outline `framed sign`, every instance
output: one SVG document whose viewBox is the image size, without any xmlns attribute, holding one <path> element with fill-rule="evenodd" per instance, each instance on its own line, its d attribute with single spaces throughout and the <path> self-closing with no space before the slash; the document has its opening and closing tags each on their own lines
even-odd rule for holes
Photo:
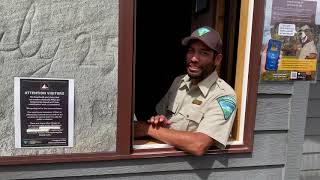
<svg viewBox="0 0 320 180">
<path fill-rule="evenodd" d="M 54 147 L 60 146 L 65 147 L 73 147 L 74 111 L 74 80 L 70 79 L 55 79 L 33 78 L 28 78 L 14 77 L 14 103 L 15 137 L 15 148 Z"/>
</svg>

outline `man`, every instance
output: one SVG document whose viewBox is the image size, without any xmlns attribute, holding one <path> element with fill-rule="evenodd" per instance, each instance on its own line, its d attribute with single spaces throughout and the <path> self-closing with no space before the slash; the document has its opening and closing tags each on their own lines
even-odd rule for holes
<svg viewBox="0 0 320 180">
<path fill-rule="evenodd" d="M 236 96 L 234 90 L 225 82 L 219 78 L 215 69 L 220 63 L 222 59 L 222 42 L 219 33 L 210 27 L 203 27 L 194 31 L 190 36 L 183 39 L 181 43 L 189 48 L 186 54 L 186 65 L 187 75 L 180 76 L 175 79 L 167 93 L 158 104 L 156 108 L 158 115 L 152 117 L 146 122 L 135 122 L 135 137 L 150 136 L 171 145 L 195 155 L 203 155 L 212 144 L 220 148 L 225 148 L 232 126 L 236 112 Z"/>
<path fill-rule="evenodd" d="M 299 29 L 298 33 L 301 45 L 300 52 L 299 50 L 298 57 L 300 59 L 316 59 L 317 57 L 317 50 L 314 42 L 312 38 L 311 37 L 311 33 L 312 33 L 310 28 L 308 25 L 304 25 Z"/>
<path fill-rule="evenodd" d="M 313 35 L 311 29 L 308 25 L 304 25 L 298 30 L 298 34 L 301 45 L 297 54 L 298 59 L 316 59 L 317 57 L 317 49 L 315 43 L 313 39 Z M 312 72 L 308 71 L 306 72 L 305 73 L 305 79 L 308 80 L 312 80 Z"/>
</svg>

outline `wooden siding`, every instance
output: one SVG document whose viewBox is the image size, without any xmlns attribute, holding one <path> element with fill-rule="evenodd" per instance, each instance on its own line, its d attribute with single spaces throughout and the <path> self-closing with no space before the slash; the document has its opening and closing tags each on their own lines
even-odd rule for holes
<svg viewBox="0 0 320 180">
<path fill-rule="evenodd" d="M 291 95 L 259 95 L 258 97 L 257 104 L 257 108 L 262 110 L 264 111 L 257 111 L 256 116 L 257 121 L 260 123 L 256 123 L 255 130 L 288 130 L 288 128 L 289 112 Z"/>
<path fill-rule="evenodd" d="M 305 132 L 306 138 L 307 136 L 311 136 L 316 135 L 314 136 L 320 135 L 320 129 L 319 131 L 320 125 L 320 117 L 308 117 L 307 119 Z M 320 107 L 317 108 L 319 108 L 318 112 L 320 109 Z"/>
<path fill-rule="evenodd" d="M 300 180 L 319 180 L 320 174 L 320 170 L 313 170 L 311 171 L 301 171 L 301 173 Z"/>
<path fill-rule="evenodd" d="M 303 158 L 301 162 L 301 166 L 300 179 L 303 180 L 320 180 L 320 80 L 320 75 L 319 71 L 320 69 L 318 65 L 318 80 L 316 83 L 312 82 L 310 86 L 310 91 L 308 107 L 308 111 L 305 132 L 305 138 L 303 146 Z"/>
<path fill-rule="evenodd" d="M 222 155 L 211 155 L 200 157 L 189 156 L 183 157 L 169 157 L 148 159 L 130 160 L 107 161 L 103 162 L 71 163 L 52 164 L 42 165 L 12 166 L 8 166 L 0 168 L 0 173 L 2 177 L 10 178 L 49 178 L 58 177 L 91 176 L 99 175 L 126 174 L 139 173 L 143 174 L 152 172 L 156 173 L 178 171 L 188 171 L 206 169 L 210 169 L 214 172 L 216 169 L 235 168 L 240 171 L 243 166 L 253 170 L 257 168 L 260 169 L 266 165 L 270 166 L 271 165 L 283 166 L 285 163 L 286 147 L 287 135 L 285 132 L 263 131 L 256 134 L 255 137 L 253 153 L 244 154 Z"/>
<path fill-rule="evenodd" d="M 97 176 L 93 179 L 98 180 L 105 180 L 103 179 L 112 180 L 148 180 L 152 179 L 157 180 L 166 180 L 170 179 L 179 180 L 202 180 L 213 179 L 217 180 L 226 179 L 230 179 L 227 177 L 237 177 L 237 180 L 281 180 L 282 178 L 281 174 L 283 169 L 282 166 L 271 166 L 266 168 L 260 169 L 255 169 L 245 168 L 237 169 L 239 168 L 222 169 L 218 171 L 206 170 L 181 171 L 164 172 L 152 172 L 141 175 L 133 173 L 131 174 L 111 175 Z M 78 177 L 64 178 L 64 180 L 83 180 L 91 177 Z"/>
<path fill-rule="evenodd" d="M 319 153 L 320 151 L 320 135 L 308 135 L 304 137 L 306 138 L 305 139 L 303 147 L 303 153 L 307 154 L 308 153 Z M 316 126 L 316 127 L 320 127 L 320 126 Z"/>
</svg>

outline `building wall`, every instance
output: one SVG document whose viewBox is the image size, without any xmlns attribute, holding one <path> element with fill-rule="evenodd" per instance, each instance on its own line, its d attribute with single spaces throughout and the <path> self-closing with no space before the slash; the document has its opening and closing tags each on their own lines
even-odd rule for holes
<svg viewBox="0 0 320 180">
<path fill-rule="evenodd" d="M 301 167 L 301 180 L 316 180 L 320 179 L 320 129 L 319 131 L 320 125 L 320 78 L 320 74 L 319 72 L 320 68 L 318 68 L 318 81 L 310 85 L 310 93 L 308 107 L 308 111 L 305 132 L 305 140 L 303 146 L 303 157 Z"/>
<path fill-rule="evenodd" d="M 115 151 L 116 137 L 116 122 L 118 62 L 118 0 L 112 0 L 65 0 L 50 1 L 32 0 L 0 0 L 0 66 L 1 70 L 0 83 L 0 156 L 32 155 L 41 154 L 58 154 L 88 152 Z M 14 100 L 13 87 L 13 77 L 71 78 L 75 80 L 75 140 L 74 148 L 67 148 L 15 149 L 14 142 L 13 104 Z"/>
<path fill-rule="evenodd" d="M 0 140 L 1 156 L 5 156 L 22 154 L 109 151 L 114 150 L 115 118 L 117 74 L 117 20 L 118 1 L 95 0 L 59 1 L 21 1 L 1 0 L 0 27 L 7 27 L 1 29 L 0 60 L 2 70 L 0 94 L 1 106 L 0 111 L 1 123 Z M 302 82 L 289 83 L 271 82 L 260 82 L 259 87 L 253 149 L 253 153 L 209 155 L 198 157 L 191 156 L 106 161 L 45 164 L 0 166 L 0 179 L 140 179 L 213 179 L 228 180 L 232 179 L 243 180 L 278 180 L 287 179 L 294 180 L 299 178 L 300 160 L 302 156 L 302 147 L 308 95 L 308 83 Z M 11 124 L 13 108 L 11 102 L 13 98 L 12 89 L 12 82 L 13 76 L 20 76 L 49 77 L 57 76 L 76 79 L 76 103 L 76 129 L 76 147 L 68 151 L 64 150 L 33 150 L 17 152 L 13 147 L 13 125 Z M 56 17 L 57 24 L 47 24 L 49 19 L 41 20 L 51 8 L 56 6 L 55 2 L 60 5 L 54 14 L 61 12 L 64 17 L 75 16 L 79 18 L 70 18 L 68 22 L 60 22 L 61 18 Z M 48 40 L 34 40 L 29 43 L 28 38 L 37 39 L 49 31 Z M 38 33 L 32 29 L 33 27 L 47 27 Z M 36 17 L 40 18 L 33 24 L 32 17 Z M 44 60 L 40 58 L 48 56 L 49 60 Z M 41 57 L 42 49 L 47 45 Z M 53 36 L 56 32 L 60 36 Z M 49 61 L 52 65 L 46 65 Z"/>
</svg>

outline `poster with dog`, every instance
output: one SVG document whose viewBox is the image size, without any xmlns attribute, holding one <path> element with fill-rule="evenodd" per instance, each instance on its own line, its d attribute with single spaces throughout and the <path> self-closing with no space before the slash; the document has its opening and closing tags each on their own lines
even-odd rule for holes
<svg viewBox="0 0 320 180">
<path fill-rule="evenodd" d="M 265 16 L 263 42 L 261 54 L 261 65 L 260 70 L 261 76 L 261 80 L 272 81 L 286 81 L 297 80 L 316 81 L 317 65 L 320 47 L 320 0 L 266 0 Z"/>
</svg>

